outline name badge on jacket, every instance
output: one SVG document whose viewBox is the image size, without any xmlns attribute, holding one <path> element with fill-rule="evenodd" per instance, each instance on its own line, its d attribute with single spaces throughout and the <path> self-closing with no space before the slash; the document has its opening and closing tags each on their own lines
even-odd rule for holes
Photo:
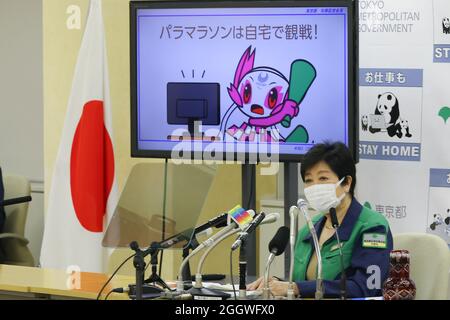
<svg viewBox="0 0 450 320">
<path fill-rule="evenodd" d="M 362 246 L 365 248 L 378 248 L 383 249 L 387 248 L 387 242 L 386 238 L 387 238 L 386 234 L 372 233 L 365 233 L 367 234 L 363 234 Z"/>
</svg>

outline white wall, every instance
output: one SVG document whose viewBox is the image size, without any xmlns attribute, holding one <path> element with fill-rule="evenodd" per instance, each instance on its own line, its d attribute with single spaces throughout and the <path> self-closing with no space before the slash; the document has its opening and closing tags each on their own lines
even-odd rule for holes
<svg viewBox="0 0 450 320">
<path fill-rule="evenodd" d="M 44 175 L 43 160 L 43 87 L 42 16 L 42 0 L 0 0 L 0 164 L 4 175 L 15 174 L 26 176 L 32 183 L 33 200 L 30 207 L 26 229 L 26 237 L 31 241 L 29 246 L 37 262 L 40 252 L 43 227 L 43 179 Z"/>
</svg>

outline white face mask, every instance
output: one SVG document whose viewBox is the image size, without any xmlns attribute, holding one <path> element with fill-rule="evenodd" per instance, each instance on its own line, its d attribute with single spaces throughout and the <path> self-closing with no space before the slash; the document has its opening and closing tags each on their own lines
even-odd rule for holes
<svg viewBox="0 0 450 320">
<path fill-rule="evenodd" d="M 330 208 L 336 208 L 340 204 L 342 200 L 345 196 L 345 192 L 338 198 L 336 195 L 336 189 L 342 182 L 346 178 L 342 178 L 338 183 L 326 184 L 316 184 L 311 186 L 304 189 L 305 196 L 311 207 L 318 211 L 323 213 L 327 213 Z"/>
</svg>

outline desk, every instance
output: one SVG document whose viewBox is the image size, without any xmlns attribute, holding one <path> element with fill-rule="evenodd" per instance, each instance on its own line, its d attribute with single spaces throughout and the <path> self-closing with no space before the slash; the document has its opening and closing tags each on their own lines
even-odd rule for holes
<svg viewBox="0 0 450 320">
<path fill-rule="evenodd" d="M 96 299 L 98 292 L 107 280 L 109 276 L 105 274 L 82 272 L 73 276 L 74 281 L 71 281 L 71 276 L 62 270 L 43 269 L 39 268 L 4 265 L 0 265 L 0 299 Z M 107 293 L 114 288 L 121 287 L 126 287 L 131 283 L 135 282 L 135 277 L 116 275 L 110 283 L 104 290 L 101 298 L 104 299 Z M 128 294 L 118 294 L 114 293 L 109 296 L 109 299 L 128 300 Z M 77 284 L 77 288 L 73 289 L 69 288 L 71 283 Z"/>
<path fill-rule="evenodd" d="M 91 300 L 96 299 L 98 293 L 109 277 L 109 275 L 96 273 L 80 272 L 77 276 L 76 281 L 79 286 L 77 289 L 70 289 L 71 279 L 69 274 L 62 270 L 46 269 L 7 265 L 0 265 L 0 300 L 9 299 L 53 299 L 57 300 L 70 299 L 86 299 Z M 103 299 L 114 288 L 126 287 L 130 284 L 135 283 L 135 278 L 130 276 L 116 275 L 104 290 L 100 299 Z M 128 294 L 124 293 L 120 294 L 114 293 L 108 297 L 108 300 L 129 300 Z M 253 277 L 249 277 L 249 281 L 254 281 Z M 175 283 L 169 283 L 169 285 L 175 286 Z M 234 282 L 238 284 L 238 279 Z"/>
</svg>

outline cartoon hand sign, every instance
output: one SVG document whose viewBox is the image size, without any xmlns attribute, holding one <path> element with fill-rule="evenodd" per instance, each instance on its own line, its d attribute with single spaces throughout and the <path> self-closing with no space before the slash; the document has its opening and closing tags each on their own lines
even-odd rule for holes
<svg viewBox="0 0 450 320">
<path fill-rule="evenodd" d="M 290 127 L 291 119 L 297 116 L 299 112 L 299 107 L 295 101 L 287 99 L 284 103 L 282 107 L 282 112 L 285 114 L 281 123 L 282 126 L 287 128 Z"/>
<path fill-rule="evenodd" d="M 290 78 L 290 85 L 288 98 L 289 99 L 285 102 L 291 104 L 288 108 L 292 108 L 292 104 L 296 106 L 296 113 L 293 115 L 289 114 L 284 117 L 281 123 L 286 128 L 290 127 L 291 121 L 293 117 L 297 116 L 298 112 L 298 107 L 303 100 L 306 94 L 314 81 L 316 77 L 316 70 L 312 64 L 305 60 L 297 60 L 292 63 L 291 67 Z"/>
</svg>

